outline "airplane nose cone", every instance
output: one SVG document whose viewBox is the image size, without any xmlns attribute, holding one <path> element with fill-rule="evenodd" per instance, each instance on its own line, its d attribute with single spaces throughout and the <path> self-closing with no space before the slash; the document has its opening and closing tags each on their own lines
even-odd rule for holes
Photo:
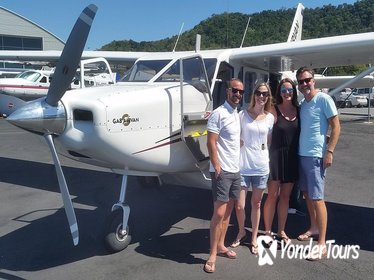
<svg viewBox="0 0 374 280">
<path fill-rule="evenodd" d="M 64 107 L 60 101 L 57 106 L 51 106 L 45 102 L 44 98 L 38 99 L 28 103 L 11 114 L 7 119 L 10 123 L 16 126 L 29 131 L 39 134 L 46 134 L 44 133 L 60 135 L 64 131 L 66 123 L 66 115 Z"/>
</svg>

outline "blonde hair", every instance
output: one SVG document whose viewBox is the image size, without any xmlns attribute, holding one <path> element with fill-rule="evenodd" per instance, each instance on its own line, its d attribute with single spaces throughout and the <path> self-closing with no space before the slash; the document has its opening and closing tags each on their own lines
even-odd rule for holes
<svg viewBox="0 0 374 280">
<path fill-rule="evenodd" d="M 265 104 L 264 109 L 265 111 L 270 112 L 272 105 L 272 97 L 271 90 L 268 84 L 264 82 L 259 82 L 261 83 L 256 84 L 252 93 L 250 102 L 249 107 L 249 108 L 253 108 L 255 105 L 255 92 L 258 91 L 259 87 L 263 86 L 266 87 L 269 94 L 269 96 Z"/>
</svg>

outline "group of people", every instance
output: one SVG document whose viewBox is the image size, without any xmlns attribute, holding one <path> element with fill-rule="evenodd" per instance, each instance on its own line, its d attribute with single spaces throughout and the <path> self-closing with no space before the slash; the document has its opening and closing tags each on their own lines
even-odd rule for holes
<svg viewBox="0 0 374 280">
<path fill-rule="evenodd" d="M 252 187 L 251 204 L 251 221 L 252 233 L 249 247 L 251 254 L 258 255 L 257 239 L 261 215 L 261 201 L 267 187 L 267 196 L 263 210 L 265 234 L 272 237 L 272 225 L 276 209 L 278 220 L 277 238 L 287 245 L 292 242 L 285 230 L 291 192 L 296 181 L 304 196 L 310 218 L 310 228 L 296 238 L 301 241 L 316 239 L 318 248 L 309 255 L 309 260 L 318 260 L 327 255 L 326 245 L 327 211 L 324 200 L 324 187 L 326 168 L 332 165 L 334 150 L 340 134 L 340 124 L 336 108 L 332 98 L 316 89 L 313 70 L 304 66 L 296 71 L 297 85 L 290 79 L 281 80 L 273 97 L 268 83 L 259 83 L 255 87 L 248 107 L 238 112 L 237 107 L 240 103 L 244 92 L 244 86 L 241 80 L 234 78 L 228 82 L 227 95 L 225 103 L 213 111 L 209 117 L 207 127 L 207 143 L 210 159 L 210 169 L 212 181 L 213 213 L 210 223 L 210 254 L 204 266 L 204 272 L 214 273 L 217 255 L 234 260 L 237 256 L 234 251 L 225 246 L 225 239 L 232 211 L 235 207 L 238 224 L 238 232 L 236 238 L 230 247 L 235 248 L 246 238 L 245 221 L 245 207 L 248 188 Z M 297 98 L 297 88 L 305 97 L 299 106 Z"/>
</svg>

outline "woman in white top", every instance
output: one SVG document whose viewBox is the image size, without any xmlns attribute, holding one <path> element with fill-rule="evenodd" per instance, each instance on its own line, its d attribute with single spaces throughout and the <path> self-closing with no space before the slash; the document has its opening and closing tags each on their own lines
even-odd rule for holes
<svg viewBox="0 0 374 280">
<path fill-rule="evenodd" d="M 236 213 L 238 221 L 239 230 L 237 238 L 231 246 L 237 247 L 246 235 L 244 226 L 245 216 L 245 205 L 246 195 L 249 187 L 252 186 L 251 209 L 252 239 L 251 239 L 250 250 L 252 254 L 258 255 L 257 237 L 260 218 L 260 209 L 262 197 L 267 184 L 269 173 L 269 154 L 268 147 L 270 144 L 272 128 L 274 123 L 274 116 L 270 112 L 272 104 L 272 99 L 270 87 L 265 83 L 259 83 L 255 88 L 251 97 L 251 101 L 247 109 L 240 112 L 239 114 L 241 122 L 241 138 L 242 144 L 240 158 L 240 172 L 243 178 L 245 185 L 243 185 L 240 193 L 240 197 L 236 204 Z"/>
</svg>

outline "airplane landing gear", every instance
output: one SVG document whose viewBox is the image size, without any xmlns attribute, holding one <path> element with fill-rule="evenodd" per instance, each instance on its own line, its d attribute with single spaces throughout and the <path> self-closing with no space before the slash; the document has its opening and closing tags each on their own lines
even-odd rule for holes
<svg viewBox="0 0 374 280">
<path fill-rule="evenodd" d="M 108 222 L 104 239 L 105 240 L 105 244 L 108 250 L 113 253 L 118 252 L 124 249 L 130 244 L 131 240 L 131 236 L 129 230 L 129 224 L 128 226 L 130 211 L 130 207 L 124 203 L 127 186 L 127 176 L 124 175 L 122 180 L 120 196 L 119 201 L 113 205 L 111 213 L 109 217 Z"/>
</svg>

